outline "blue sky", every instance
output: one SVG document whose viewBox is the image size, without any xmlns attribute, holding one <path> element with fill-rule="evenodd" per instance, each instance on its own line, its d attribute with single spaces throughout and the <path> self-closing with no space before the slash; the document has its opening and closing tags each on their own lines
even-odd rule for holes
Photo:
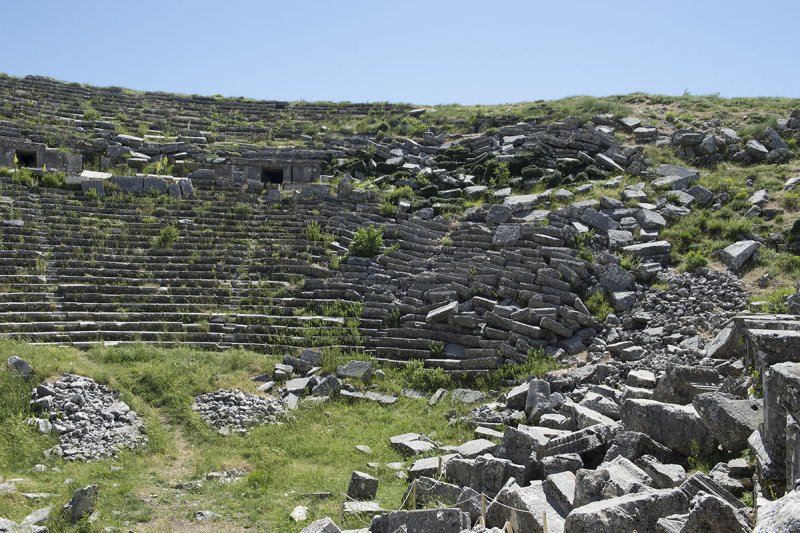
<svg viewBox="0 0 800 533">
<path fill-rule="evenodd" d="M 0 71 L 13 75 L 40 74 L 68 81 L 151 90 L 288 100 L 385 101 L 431 104 L 445 103 L 486 104 L 558 98 L 578 94 L 605 95 L 641 91 L 664 94 L 720 94 L 724 96 L 800 96 L 800 65 L 795 27 L 800 19 L 800 2 L 793 0 L 668 0 L 430 1 L 331 0 L 249 1 L 240 0 L 50 1 L 24 0 L 4 4 Z"/>
</svg>

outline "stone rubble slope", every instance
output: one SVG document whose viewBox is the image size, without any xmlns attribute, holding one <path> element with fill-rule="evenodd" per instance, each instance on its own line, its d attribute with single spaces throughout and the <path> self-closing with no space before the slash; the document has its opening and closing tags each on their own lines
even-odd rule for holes
<svg viewBox="0 0 800 533">
<path fill-rule="evenodd" d="M 120 400 L 117 393 L 87 377 L 70 374 L 66 374 L 54 382 L 42 382 L 33 390 L 31 404 L 41 415 L 28 421 L 36 426 L 44 433 L 54 432 L 58 435 L 59 444 L 48 451 L 67 460 L 96 460 L 112 457 L 124 449 L 131 449 L 145 446 L 147 442 L 142 420 L 126 403 Z"/>
<path fill-rule="evenodd" d="M 369 511 L 369 506 L 345 506 L 345 513 L 376 514 L 368 531 L 384 531 L 387 523 L 406 531 L 443 531 L 447 532 L 486 531 L 478 522 L 500 531 L 544 531 L 544 516 L 550 531 L 579 532 L 657 531 L 665 533 L 701 531 L 715 533 L 787 530 L 800 520 L 797 506 L 793 504 L 800 475 L 792 460 L 797 445 L 785 435 L 796 432 L 800 367 L 796 349 L 800 336 L 800 317 L 738 314 L 724 323 L 719 334 L 703 349 L 705 357 L 688 366 L 673 361 L 655 372 L 602 362 L 523 381 L 492 402 L 479 404 L 466 419 L 451 419 L 474 426 L 476 438 L 457 446 L 412 446 L 424 442 L 419 434 L 404 434 L 392 438 L 393 445 L 403 444 L 411 458 L 404 509 L 397 511 Z M 710 456 L 719 460 L 708 473 L 691 472 L 696 460 Z M 759 376 L 746 371 L 744 364 L 753 358 L 753 364 L 768 370 Z M 353 497 L 375 499 L 377 483 L 373 478 L 371 490 Z M 690 284 L 684 274 L 674 279 L 680 288 Z M 764 399 L 752 396 L 753 386 L 764 388 Z M 783 497 L 767 505 L 764 492 Z M 740 500 L 749 493 L 758 510 Z M 434 451 L 437 455 L 415 460 L 413 456 Z M 751 461 L 741 455 L 745 447 L 750 449 Z M 339 531 L 330 521 L 325 531 Z M 304 531 L 315 531 L 316 522 Z M 431 401 L 442 401 L 441 393 Z"/>
</svg>

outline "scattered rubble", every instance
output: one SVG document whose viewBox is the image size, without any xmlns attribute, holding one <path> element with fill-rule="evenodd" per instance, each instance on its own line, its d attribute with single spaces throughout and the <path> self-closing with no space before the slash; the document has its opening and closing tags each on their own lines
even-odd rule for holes
<svg viewBox="0 0 800 533">
<path fill-rule="evenodd" d="M 221 390 L 197 396 L 192 407 L 208 424 L 217 429 L 223 434 L 235 433 L 245 433 L 253 426 L 277 422 L 286 409 L 282 401 L 249 394 L 235 389 L 231 390 Z"/>
<path fill-rule="evenodd" d="M 113 391 L 89 378 L 71 374 L 66 374 L 54 382 L 44 382 L 33 390 L 31 404 L 36 411 L 42 413 L 43 417 L 28 420 L 43 432 L 55 431 L 59 438 L 59 444 L 49 452 L 68 460 L 96 460 L 115 456 L 121 449 L 142 447 L 147 443 L 142 421 L 136 413 L 124 402 L 119 400 L 117 391 Z"/>
</svg>

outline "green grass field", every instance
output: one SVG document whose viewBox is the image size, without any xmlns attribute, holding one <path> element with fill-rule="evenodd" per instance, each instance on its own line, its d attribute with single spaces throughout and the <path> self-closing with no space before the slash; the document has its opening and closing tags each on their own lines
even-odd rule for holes
<svg viewBox="0 0 800 533">
<path fill-rule="evenodd" d="M 78 528 L 91 531 L 110 526 L 139 531 L 176 531 L 219 530 L 296 531 L 303 528 L 288 518 L 295 505 L 309 506 L 309 519 L 331 516 L 342 526 L 364 527 L 358 519 L 343 520 L 340 507 L 353 470 L 366 471 L 379 478 L 378 502 L 387 509 L 399 508 L 406 483 L 384 464 L 404 459 L 388 446 L 390 436 L 412 431 L 426 434 L 445 444 L 458 444 L 471 438 L 471 431 L 464 424 L 448 425 L 448 416 L 468 411 L 469 407 L 451 405 L 448 399 L 429 409 L 426 400 L 402 398 L 394 405 L 382 406 L 369 402 L 348 403 L 342 400 L 303 403 L 284 424 L 258 427 L 245 436 L 220 437 L 190 409 L 194 394 L 232 387 L 254 391 L 251 375 L 270 371 L 278 358 L 244 351 L 217 353 L 180 349 L 160 349 L 142 345 L 82 351 L 70 348 L 42 347 L 0 341 L 0 356 L 18 355 L 29 361 L 36 371 L 35 379 L 27 383 L 3 369 L 0 378 L 3 393 L 0 397 L 0 476 L 26 479 L 18 485 L 18 492 L 50 492 L 54 497 L 34 503 L 17 494 L 0 494 L 0 516 L 19 521 L 30 512 L 45 505 L 62 506 L 76 489 L 91 483 L 99 484 L 98 521 Z M 79 373 L 111 386 L 144 418 L 149 440 L 149 448 L 121 454 L 117 459 L 88 463 L 70 463 L 56 458 L 45 460 L 41 452 L 57 443 L 55 437 L 41 435 L 26 423 L 31 388 L 41 380 L 64 372 Z M 207 472 L 239 468 L 248 472 L 242 480 L 227 485 L 208 480 L 200 488 L 176 489 L 181 482 L 201 480 Z M 196 510 L 210 510 L 223 516 L 209 525 L 192 520 Z M 56 520 L 50 520 L 51 532 L 69 529 Z M 333 496 L 320 501 L 309 494 L 329 491 Z M 371 456 L 354 449 L 360 443 L 372 448 Z M 50 468 L 38 474 L 33 467 L 41 462 Z M 384 384 L 377 388 L 397 390 L 397 382 Z M 368 462 L 381 463 L 381 468 L 369 468 Z"/>
</svg>

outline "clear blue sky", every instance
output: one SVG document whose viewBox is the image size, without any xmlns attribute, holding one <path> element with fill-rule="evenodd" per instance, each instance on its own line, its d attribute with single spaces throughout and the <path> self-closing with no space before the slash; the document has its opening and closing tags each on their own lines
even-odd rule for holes
<svg viewBox="0 0 800 533">
<path fill-rule="evenodd" d="M 579 94 L 604 95 L 641 91 L 664 94 L 719 94 L 726 96 L 800 96 L 800 65 L 796 29 L 800 16 L 800 2 L 796 0 L 528 0 L 405 0 L 397 2 L 357 0 L 214 1 L 208 0 L 73 0 L 23 0 L 4 4 L 0 71 L 13 75 L 41 74 L 68 81 L 142 89 L 284 100 L 385 101 L 421 103 L 500 103 L 556 98 Z"/>
</svg>

